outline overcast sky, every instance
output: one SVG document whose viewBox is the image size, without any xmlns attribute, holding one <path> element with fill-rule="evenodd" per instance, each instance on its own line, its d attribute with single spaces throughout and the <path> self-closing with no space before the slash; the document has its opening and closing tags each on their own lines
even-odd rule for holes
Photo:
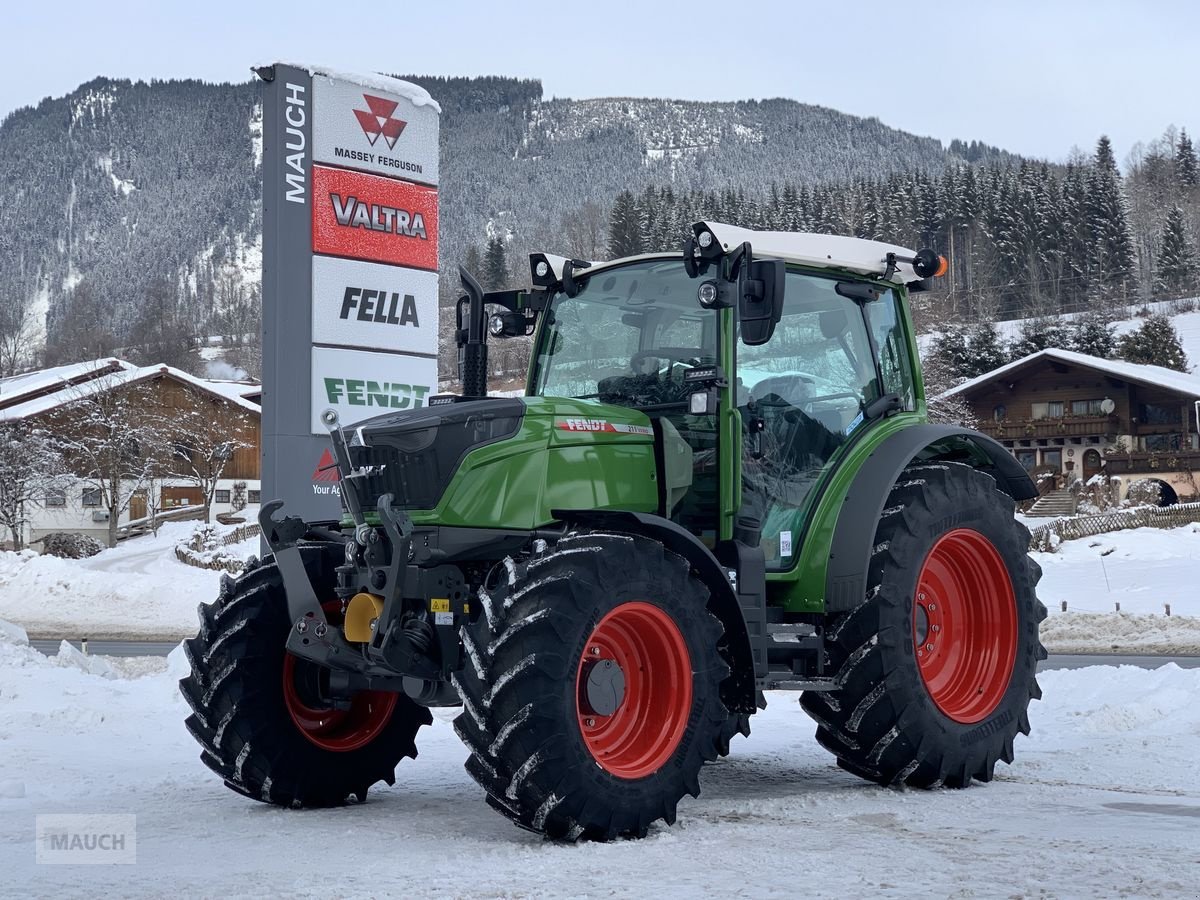
<svg viewBox="0 0 1200 900">
<path fill-rule="evenodd" d="M 583 98 L 615 95 L 729 100 L 780 96 L 879 119 L 891 126 L 941 139 L 975 139 L 1028 155 L 1063 161 L 1075 145 L 1091 150 L 1101 132 L 1112 137 L 1120 160 L 1136 141 L 1150 141 L 1172 123 L 1200 136 L 1200 3 L 1193 0 L 1075 0 L 1071 2 L 1008 0 L 895 3 L 855 0 L 832 3 L 593 0 L 589 2 L 399 2 L 392 0 L 271 3 L 223 0 L 138 2 L 61 0 L 7 4 L 0 23 L 0 116 L 48 96 L 60 96 L 98 75 L 136 79 L 199 78 L 210 81 L 246 81 L 250 64 L 278 59 L 325 64 L 343 70 L 461 75 L 496 74 L 541 78 L 547 96 Z"/>
</svg>

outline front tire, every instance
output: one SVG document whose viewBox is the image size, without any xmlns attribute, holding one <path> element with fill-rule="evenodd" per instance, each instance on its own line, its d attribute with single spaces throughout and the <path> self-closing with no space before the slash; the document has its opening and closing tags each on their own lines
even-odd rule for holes
<svg viewBox="0 0 1200 900">
<path fill-rule="evenodd" d="M 719 655 L 720 623 L 705 609 L 709 593 L 684 560 L 643 536 L 573 532 L 522 568 L 512 563 L 501 586 L 481 595 L 484 613 L 462 633 L 468 663 L 455 677 L 465 707 L 454 726 L 471 751 L 467 771 L 487 790 L 489 803 L 522 826 L 560 840 L 606 840 L 621 836 L 644 836 L 654 820 L 675 821 L 677 803 L 685 793 L 698 796 L 700 766 L 716 758 L 728 717 L 719 692 L 729 669 Z"/>
<path fill-rule="evenodd" d="M 1013 762 L 1015 734 L 1029 734 L 1028 704 L 1042 695 L 1036 680 L 1036 664 L 1047 655 L 1037 631 L 1047 613 L 1034 592 L 1041 569 L 1028 557 L 1029 531 L 1013 518 L 1013 503 L 988 475 L 958 463 L 931 463 L 908 467 L 889 496 L 876 531 L 864 603 L 831 619 L 828 630 L 830 659 L 841 687 L 836 693 L 804 693 L 800 704 L 817 723 L 817 739 L 847 771 L 881 784 L 964 787 L 974 780 L 991 781 L 997 761 Z"/>
<path fill-rule="evenodd" d="M 380 781 L 395 784 L 394 768 L 403 757 L 416 757 L 416 732 L 432 720 L 431 713 L 404 695 L 385 692 L 361 692 L 352 698 L 348 709 L 337 709 L 321 698 L 322 667 L 288 654 L 284 648 L 291 627 L 281 573 L 269 559 L 234 580 L 225 578 L 216 603 L 200 605 L 200 633 L 183 644 L 193 672 L 180 681 L 180 692 L 193 710 L 185 725 L 202 747 L 201 760 L 232 789 L 255 800 L 287 807 L 322 807 L 341 804 L 352 796 L 363 802 L 371 785 Z M 343 554 L 312 546 L 302 548 L 305 567 L 319 597 L 333 597 L 334 569 Z M 327 615 L 336 623 L 341 603 L 326 605 Z"/>
</svg>

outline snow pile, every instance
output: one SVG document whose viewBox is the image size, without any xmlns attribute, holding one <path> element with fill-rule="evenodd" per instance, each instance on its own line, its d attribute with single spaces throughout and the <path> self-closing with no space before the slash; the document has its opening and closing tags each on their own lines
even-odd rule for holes
<svg viewBox="0 0 1200 900">
<path fill-rule="evenodd" d="M 558 846 L 521 831 L 490 809 L 461 766 L 467 753 L 442 717 L 420 733 L 418 759 L 401 762 L 395 788 L 374 787 L 366 805 L 294 813 L 255 803 L 231 792 L 198 760 L 199 748 L 182 727 L 187 710 L 174 685 L 187 666 L 177 649 L 165 673 L 139 678 L 101 678 L 45 660 L 23 666 L 0 661 L 0 846 L 6 847 L 6 878 L 27 894 L 157 896 L 168 883 L 177 893 L 240 896 L 256 883 L 290 895 L 371 896 L 398 882 L 385 852 L 352 836 L 384 833 L 405 845 L 405 897 L 722 895 L 802 893 L 813 896 L 1045 896 L 1191 896 L 1195 886 L 1195 817 L 1200 808 L 1200 780 L 1194 763 L 1200 730 L 1200 670 L 1103 668 L 1043 673 L 1044 700 L 1031 705 L 1033 736 L 1016 742 L 1016 764 L 998 768 L 996 781 L 964 791 L 904 791 L 876 788 L 840 770 L 813 738 L 814 727 L 789 693 L 770 693 L 770 707 L 753 719 L 754 736 L 735 741 L 733 756 L 704 768 L 700 798 L 683 800 L 675 828 L 655 825 L 646 841 Z M 34 861 L 32 821 L 35 814 L 105 812 L 137 815 L 137 866 L 37 866 Z M 781 874 L 779 848 L 804 832 L 822 836 L 806 846 L 803 876 Z M 349 837 L 329 853 L 331 834 Z M 319 867 L 297 865 L 297 860 L 320 858 Z M 0 647 L 21 648 L 0 636 Z"/>
<path fill-rule="evenodd" d="M 217 597 L 221 572 L 190 567 L 175 558 L 174 545 L 192 532 L 192 523 L 164 523 L 157 537 L 134 538 L 86 560 L 71 560 L 27 553 L 0 552 L 0 618 L 16 621 L 38 637 L 140 638 L 175 640 L 195 633 L 197 605 Z M 259 551 L 258 538 L 230 546 L 224 549 L 247 556 Z"/>
</svg>

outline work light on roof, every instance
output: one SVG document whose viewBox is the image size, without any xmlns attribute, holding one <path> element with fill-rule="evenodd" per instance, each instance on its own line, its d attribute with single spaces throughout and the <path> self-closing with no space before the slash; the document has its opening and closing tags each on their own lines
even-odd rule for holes
<svg viewBox="0 0 1200 900">
<path fill-rule="evenodd" d="M 548 262 L 543 259 L 536 264 L 535 271 L 536 276 L 540 278 L 544 278 L 550 274 L 550 268 Z"/>
</svg>

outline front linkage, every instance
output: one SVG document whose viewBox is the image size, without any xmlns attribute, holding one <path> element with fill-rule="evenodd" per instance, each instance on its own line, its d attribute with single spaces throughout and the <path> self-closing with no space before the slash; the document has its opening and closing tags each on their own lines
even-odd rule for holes
<svg viewBox="0 0 1200 900">
<path fill-rule="evenodd" d="M 287 652 L 331 670 L 330 692 L 347 697 L 360 689 L 402 691 L 424 705 L 453 705 L 459 701 L 449 682 L 450 673 L 459 667 L 459 629 L 471 614 L 466 580 L 459 566 L 437 562 L 448 554 L 439 547 L 442 528 L 415 528 L 406 512 L 392 508 L 393 495 L 383 494 L 376 505 L 379 528 L 366 522 L 355 483 L 373 473 L 370 468 L 355 467 L 335 412 L 328 409 L 321 417 L 330 432 L 341 480 L 344 505 L 354 524 L 353 534 L 344 540 L 344 563 L 336 568 L 336 597 L 340 603 L 344 627 L 331 626 L 306 570 L 300 549 L 311 527 L 298 517 L 274 518 L 284 503 L 276 500 L 263 506 L 258 520 L 283 580 L 291 626 L 286 643 Z"/>
</svg>

